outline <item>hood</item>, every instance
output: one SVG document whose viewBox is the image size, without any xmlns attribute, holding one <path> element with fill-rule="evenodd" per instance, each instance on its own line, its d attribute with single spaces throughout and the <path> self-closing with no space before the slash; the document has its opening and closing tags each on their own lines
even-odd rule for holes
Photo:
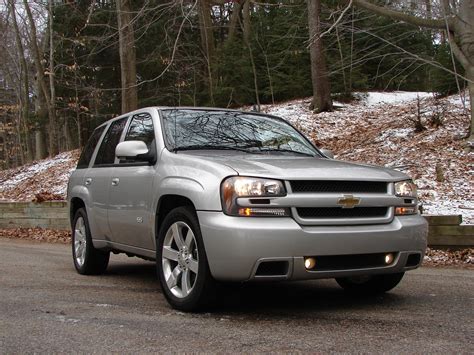
<svg viewBox="0 0 474 355">
<path fill-rule="evenodd" d="M 263 156 L 259 154 L 222 153 L 213 151 L 212 154 L 206 154 L 202 151 L 196 152 L 188 152 L 185 154 L 196 155 L 200 158 L 225 165 L 231 168 L 241 175 L 260 177 L 275 178 L 283 180 L 289 180 L 293 179 L 298 180 L 355 180 L 378 181 L 396 181 L 410 178 L 405 174 L 398 171 L 387 168 L 369 165 L 352 163 L 331 159 L 281 155 Z"/>
</svg>

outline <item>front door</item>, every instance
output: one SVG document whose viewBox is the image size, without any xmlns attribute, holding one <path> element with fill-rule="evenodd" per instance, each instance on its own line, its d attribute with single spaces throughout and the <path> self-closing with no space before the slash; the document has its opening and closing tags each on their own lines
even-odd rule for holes
<svg viewBox="0 0 474 355">
<path fill-rule="evenodd" d="M 155 167 L 146 162 L 134 163 L 119 161 L 112 170 L 108 210 L 109 224 L 114 242 L 139 248 L 150 250 L 154 249 L 153 233 L 154 213 L 151 207 L 153 196 L 153 184 L 155 173 Z M 152 116 L 148 113 L 141 113 L 133 116 L 126 134 L 124 140 L 138 140 L 146 143 L 149 151 L 156 152 L 156 144 Z"/>
</svg>

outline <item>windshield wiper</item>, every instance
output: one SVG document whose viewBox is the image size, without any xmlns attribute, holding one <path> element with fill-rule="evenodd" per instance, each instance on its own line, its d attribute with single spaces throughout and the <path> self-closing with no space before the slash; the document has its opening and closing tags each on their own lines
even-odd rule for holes
<svg viewBox="0 0 474 355">
<path fill-rule="evenodd" d="M 271 151 L 279 152 L 283 152 L 294 153 L 307 156 L 313 157 L 317 156 L 316 155 L 309 153 L 302 152 L 289 149 L 275 148 L 276 149 L 270 148 L 259 148 L 261 152 L 273 152 Z"/>
<path fill-rule="evenodd" d="M 188 146 L 184 146 L 176 147 L 172 149 L 173 152 L 189 150 L 234 150 L 248 153 L 252 152 L 247 149 L 243 148 L 229 146 L 209 145 L 190 145 Z"/>
</svg>

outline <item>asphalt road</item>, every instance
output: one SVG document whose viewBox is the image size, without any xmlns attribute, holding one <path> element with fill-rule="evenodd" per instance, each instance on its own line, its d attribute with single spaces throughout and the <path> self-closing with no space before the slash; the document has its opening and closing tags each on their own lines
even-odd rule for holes
<svg viewBox="0 0 474 355">
<path fill-rule="evenodd" d="M 107 275 L 98 276 L 82 276 L 76 273 L 73 267 L 69 246 L 0 239 L 0 353 L 65 352 L 114 352 L 127 353 L 169 351 L 253 352 L 258 351 L 289 351 L 391 353 L 395 352 L 424 353 L 471 353 L 474 347 L 474 271 L 458 269 L 424 268 L 408 273 L 398 287 L 388 294 L 370 299 L 349 297 L 332 280 L 270 284 L 256 284 L 230 288 L 222 296 L 226 301 L 212 313 L 186 314 L 172 310 L 165 301 L 156 279 L 153 263 L 123 256 L 112 256 Z"/>
</svg>

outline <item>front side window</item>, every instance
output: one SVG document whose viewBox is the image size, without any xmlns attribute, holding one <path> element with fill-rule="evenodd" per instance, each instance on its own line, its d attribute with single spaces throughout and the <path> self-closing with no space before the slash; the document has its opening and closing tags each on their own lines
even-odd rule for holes
<svg viewBox="0 0 474 355">
<path fill-rule="evenodd" d="M 317 150 L 303 135 L 283 120 L 274 117 L 234 111 L 212 111 L 188 109 L 171 109 L 162 111 L 164 129 L 168 148 L 173 151 L 183 150 L 206 149 L 237 150 L 249 153 L 264 154 L 295 154 L 311 156 L 320 156 Z"/>
<path fill-rule="evenodd" d="M 124 117 L 112 122 L 106 134 L 103 139 L 95 160 L 94 166 L 100 165 L 104 165 L 113 164 L 115 160 L 115 149 L 120 140 L 122 133 L 127 121 L 127 117 Z"/>
<path fill-rule="evenodd" d="M 99 127 L 95 129 L 85 146 L 82 152 L 78 162 L 77 169 L 83 169 L 88 167 L 94 151 L 99 140 L 106 126 L 105 125 Z"/>
<path fill-rule="evenodd" d="M 145 142 L 150 151 L 154 142 L 155 137 L 153 124 L 151 115 L 147 113 L 142 113 L 140 114 L 134 115 L 131 122 L 127 133 L 125 137 L 125 141 L 136 140 Z"/>
</svg>

